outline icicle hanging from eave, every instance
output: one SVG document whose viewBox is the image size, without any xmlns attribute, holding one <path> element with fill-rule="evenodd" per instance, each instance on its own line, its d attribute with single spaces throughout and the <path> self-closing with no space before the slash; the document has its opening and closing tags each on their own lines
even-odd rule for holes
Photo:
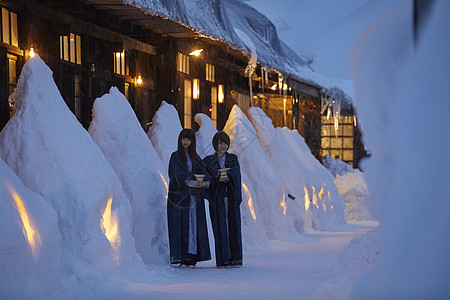
<svg viewBox="0 0 450 300">
<path fill-rule="evenodd" d="M 345 96 L 343 92 L 339 89 L 335 87 L 330 89 L 322 89 L 321 94 L 321 115 L 327 110 L 327 120 L 333 117 L 334 121 L 335 135 L 337 138 L 339 127 L 339 121 L 341 114 L 342 101 L 345 101 Z"/>
</svg>

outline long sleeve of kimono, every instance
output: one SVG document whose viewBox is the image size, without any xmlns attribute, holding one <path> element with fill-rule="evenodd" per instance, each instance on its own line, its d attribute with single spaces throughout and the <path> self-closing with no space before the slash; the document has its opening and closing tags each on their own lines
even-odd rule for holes
<svg viewBox="0 0 450 300">
<path fill-rule="evenodd" d="M 173 153 L 170 159 L 169 166 L 169 176 L 170 178 L 175 180 L 176 185 L 180 188 L 185 185 L 186 180 L 195 180 L 195 178 L 192 173 L 188 170 L 187 166 L 183 163 L 181 159 L 177 153 L 175 153 L 177 152 Z"/>
<path fill-rule="evenodd" d="M 236 204 L 240 204 L 242 201 L 241 181 L 241 177 L 240 166 L 238 161 L 237 156 L 234 155 L 232 161 L 231 159 L 230 165 L 232 165 L 228 171 L 227 172 L 229 176 L 233 189 L 233 195 L 236 202 Z"/>
</svg>

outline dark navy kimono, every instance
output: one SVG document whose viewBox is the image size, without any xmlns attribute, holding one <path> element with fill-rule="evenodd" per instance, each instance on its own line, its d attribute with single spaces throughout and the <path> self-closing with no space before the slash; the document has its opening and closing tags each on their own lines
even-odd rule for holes
<svg viewBox="0 0 450 300">
<path fill-rule="evenodd" d="M 200 165 L 192 162 L 192 172 L 190 171 L 186 162 L 185 163 L 177 150 L 171 156 L 169 163 L 169 189 L 167 205 L 168 226 L 170 250 L 170 262 L 174 264 L 179 263 L 183 260 L 191 260 L 188 249 L 189 245 L 189 233 L 190 225 L 189 214 L 190 206 L 192 207 L 192 198 L 195 202 L 196 228 L 196 261 L 203 261 L 211 259 L 205 211 L 204 200 L 207 197 L 205 189 L 191 188 L 186 183 L 187 180 L 196 180 L 194 174 L 206 174 L 204 180 L 211 180 L 202 161 Z"/>
<path fill-rule="evenodd" d="M 233 265 L 238 266 L 242 265 L 242 248 L 241 225 L 240 205 L 242 201 L 240 168 L 237 155 L 225 152 L 225 167 L 230 168 L 227 172 L 230 181 L 225 182 L 219 182 L 220 172 L 217 170 L 221 168 L 219 161 L 219 157 L 217 153 L 204 158 L 208 173 L 212 176 L 211 183 L 208 189 L 210 214 L 215 240 L 216 265 L 219 266 L 231 263 Z"/>
</svg>

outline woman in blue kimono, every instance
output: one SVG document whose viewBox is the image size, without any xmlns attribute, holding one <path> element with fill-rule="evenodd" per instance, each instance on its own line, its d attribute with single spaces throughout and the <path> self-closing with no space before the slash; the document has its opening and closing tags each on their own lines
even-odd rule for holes
<svg viewBox="0 0 450 300">
<path fill-rule="evenodd" d="M 219 267 L 238 267 L 242 266 L 242 246 L 240 205 L 242 201 L 240 168 L 237 156 L 227 152 L 230 144 L 230 137 L 224 132 L 220 131 L 215 134 L 212 143 L 216 153 L 212 155 L 205 157 L 204 161 L 212 178 L 208 191 L 210 198 L 209 207 L 215 242 L 216 265 Z"/>
<path fill-rule="evenodd" d="M 178 264 L 178 267 L 189 267 L 194 268 L 197 262 L 211 259 L 207 229 L 204 201 L 206 195 L 205 189 L 209 184 L 209 175 L 207 175 L 205 166 L 201 159 L 196 152 L 195 133 L 190 129 L 184 129 L 179 133 L 178 144 L 178 150 L 172 153 L 169 163 L 169 189 L 167 206 L 170 252 L 170 260 L 171 264 Z M 203 180 L 199 179 L 197 180 L 195 175 L 206 174 Z"/>
</svg>

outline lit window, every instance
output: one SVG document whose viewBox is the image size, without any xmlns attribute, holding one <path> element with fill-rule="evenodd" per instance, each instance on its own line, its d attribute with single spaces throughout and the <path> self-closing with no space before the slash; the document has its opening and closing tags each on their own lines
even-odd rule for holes
<svg viewBox="0 0 450 300">
<path fill-rule="evenodd" d="M 181 53 L 178 53 L 177 58 L 177 70 L 180 72 L 187 74 L 189 74 L 189 56 L 185 55 Z"/>
<path fill-rule="evenodd" d="M 217 87 L 211 87 L 211 119 L 215 127 L 217 128 L 217 100 L 218 96 Z"/>
<path fill-rule="evenodd" d="M 199 79 L 193 79 L 193 98 L 194 100 L 198 100 L 199 98 L 200 92 Z"/>
<path fill-rule="evenodd" d="M 192 109 L 191 104 L 192 99 L 191 82 L 190 80 L 185 80 L 184 83 L 184 128 L 191 128 L 192 126 Z"/>
<path fill-rule="evenodd" d="M 8 44 L 18 47 L 18 35 L 17 18 L 17 14 L 11 12 L 4 8 L 2 8 L 2 12 L 1 16 L 2 20 L 2 32 L 1 30 L 2 37 L 1 41 Z"/>
<path fill-rule="evenodd" d="M 7 54 L 7 58 L 8 62 L 7 66 L 8 70 L 8 95 L 11 95 L 16 87 L 17 83 L 17 56 L 11 54 Z M 15 104 L 13 99 L 9 98 L 8 100 L 10 108 L 10 119 L 14 114 L 14 104 Z"/>
<path fill-rule="evenodd" d="M 78 35 L 71 33 L 67 36 L 60 36 L 60 58 L 63 60 L 74 63 L 79 64 L 81 64 L 81 37 Z"/>
<path fill-rule="evenodd" d="M 210 64 L 206 63 L 206 80 L 211 82 L 215 82 L 215 66 Z"/>
<path fill-rule="evenodd" d="M 115 52 L 114 55 L 114 73 L 122 75 L 129 75 L 129 71 L 127 55 L 126 55 L 125 51 L 121 51 L 123 52 Z"/>
</svg>

